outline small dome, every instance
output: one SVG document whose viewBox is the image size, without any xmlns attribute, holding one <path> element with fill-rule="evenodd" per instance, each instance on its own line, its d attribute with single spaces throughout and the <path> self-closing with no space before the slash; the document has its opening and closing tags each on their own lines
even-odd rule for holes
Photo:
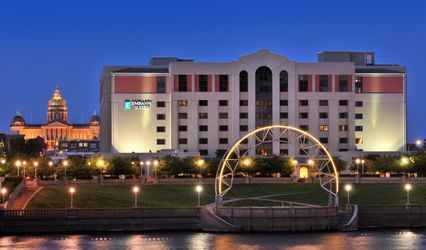
<svg viewBox="0 0 426 250">
<path fill-rule="evenodd" d="M 13 124 L 23 124 L 21 125 L 25 124 L 25 120 L 24 119 L 20 113 L 16 114 L 18 115 L 15 115 L 12 121 Z"/>
<path fill-rule="evenodd" d="M 97 122 L 101 121 L 100 120 L 100 117 L 97 115 L 93 115 L 90 120 L 90 123 Z"/>
<path fill-rule="evenodd" d="M 49 106 L 55 106 L 66 107 L 66 102 L 62 97 L 59 89 L 58 86 L 55 90 L 53 98 L 50 99 L 48 103 Z"/>
</svg>

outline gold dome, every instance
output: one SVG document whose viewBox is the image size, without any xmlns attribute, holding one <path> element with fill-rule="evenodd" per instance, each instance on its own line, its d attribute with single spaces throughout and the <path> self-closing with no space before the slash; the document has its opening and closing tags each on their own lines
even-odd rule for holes
<svg viewBox="0 0 426 250">
<path fill-rule="evenodd" d="M 53 97 L 53 98 L 50 99 L 48 103 L 49 106 L 60 106 L 64 107 L 66 106 L 66 102 L 62 97 L 59 89 L 58 86 L 55 90 Z"/>
</svg>

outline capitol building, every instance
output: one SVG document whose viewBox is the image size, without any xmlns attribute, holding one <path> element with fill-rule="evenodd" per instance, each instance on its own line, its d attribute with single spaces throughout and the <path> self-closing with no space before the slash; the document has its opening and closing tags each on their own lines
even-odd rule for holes
<svg viewBox="0 0 426 250">
<path fill-rule="evenodd" d="M 67 104 L 65 100 L 61 95 L 59 88 L 57 87 L 54 92 L 53 97 L 48 101 L 47 122 L 43 124 L 27 124 L 23 116 L 19 113 L 14 117 L 10 126 L 10 134 L 16 134 L 23 135 L 26 140 L 39 137 L 43 138 L 47 146 L 47 151 L 56 151 L 63 150 L 68 151 L 68 148 L 87 148 L 87 151 L 94 151 L 94 149 L 98 147 L 98 143 L 100 126 L 100 118 L 95 113 L 91 118 L 89 124 L 72 124 L 69 122 Z"/>
</svg>

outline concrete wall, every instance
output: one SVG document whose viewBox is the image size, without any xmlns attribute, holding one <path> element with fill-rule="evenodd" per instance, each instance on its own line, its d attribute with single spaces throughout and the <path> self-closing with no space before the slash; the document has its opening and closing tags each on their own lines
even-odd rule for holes
<svg viewBox="0 0 426 250">
<path fill-rule="evenodd" d="M 426 227 L 426 206 L 424 205 L 393 206 L 385 206 L 359 206 L 358 217 L 358 226 L 360 229 L 365 228 L 373 228 L 408 227 Z"/>
<path fill-rule="evenodd" d="M 339 226 L 339 212 L 337 207 L 291 207 L 283 209 L 282 207 L 222 207 L 218 209 L 218 215 L 233 224 L 241 227 L 241 231 L 307 231 L 330 230 L 336 230 Z"/>
</svg>

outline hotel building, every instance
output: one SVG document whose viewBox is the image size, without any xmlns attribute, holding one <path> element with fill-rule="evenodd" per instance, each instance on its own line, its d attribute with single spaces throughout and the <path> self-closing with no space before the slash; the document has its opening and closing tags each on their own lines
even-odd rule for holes
<svg viewBox="0 0 426 250">
<path fill-rule="evenodd" d="M 333 153 L 348 151 L 356 153 L 360 151 L 375 152 L 403 151 L 406 143 L 406 67 L 392 64 L 375 64 L 375 56 L 373 52 L 318 52 L 318 62 L 298 62 L 290 60 L 285 56 L 272 53 L 267 50 L 260 50 L 255 53 L 243 56 L 234 61 L 209 63 L 175 58 L 152 58 L 148 66 L 105 66 L 101 78 L 101 141 L 100 148 L 101 152 L 120 153 L 139 153 L 156 152 L 162 150 L 177 150 L 181 152 L 198 152 L 202 155 L 213 157 L 224 152 L 241 137 L 259 127 L 275 124 L 291 125 L 307 131 L 317 138 Z M 291 145 L 274 142 L 267 150 L 267 154 L 277 154 L 299 156 L 299 152 Z"/>
</svg>

